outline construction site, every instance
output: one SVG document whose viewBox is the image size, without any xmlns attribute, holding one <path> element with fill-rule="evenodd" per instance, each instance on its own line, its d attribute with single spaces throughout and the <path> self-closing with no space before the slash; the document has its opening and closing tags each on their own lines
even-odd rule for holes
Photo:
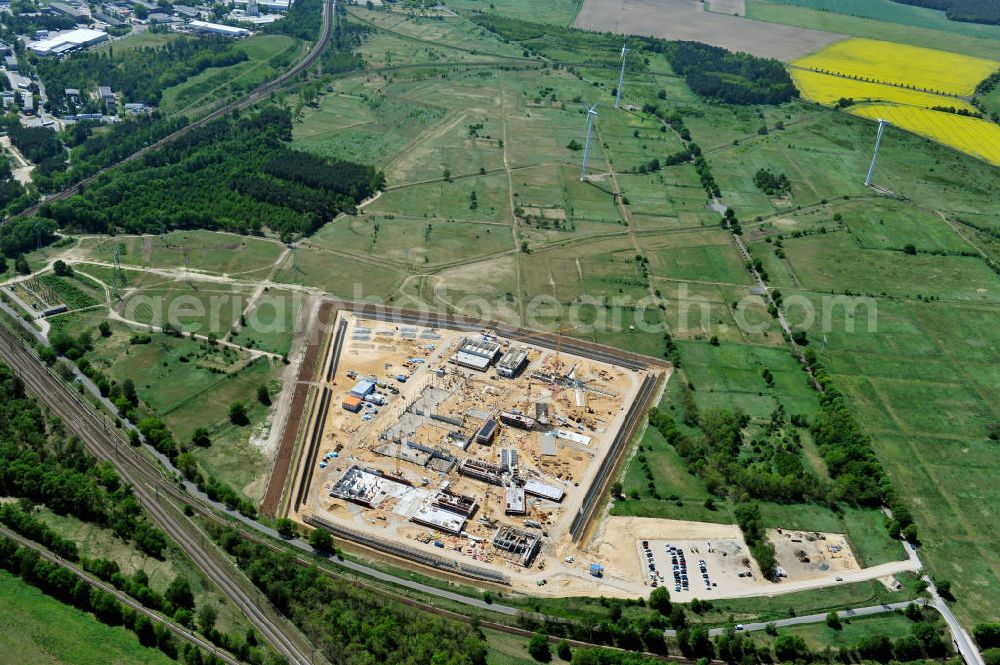
<svg viewBox="0 0 1000 665">
<path fill-rule="evenodd" d="M 582 589 L 591 587 L 603 568 L 597 561 L 584 561 L 576 547 L 609 480 L 661 383 L 660 374 L 577 355 L 562 348 L 561 338 L 544 346 L 521 334 L 516 341 L 490 329 L 444 329 L 369 320 L 341 311 L 318 375 L 325 380 L 300 428 L 301 443 L 294 467 L 298 499 L 289 505 L 289 516 L 311 526 L 326 528 L 336 536 L 413 561 L 480 580 L 535 589 L 560 572 Z"/>
</svg>

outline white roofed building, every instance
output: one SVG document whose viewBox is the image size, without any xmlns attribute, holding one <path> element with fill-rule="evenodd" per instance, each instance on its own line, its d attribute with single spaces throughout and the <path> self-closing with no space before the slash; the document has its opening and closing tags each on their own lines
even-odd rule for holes
<svg viewBox="0 0 1000 665">
<path fill-rule="evenodd" d="M 106 41 L 109 37 L 106 32 L 87 28 L 80 28 L 48 36 L 44 39 L 27 43 L 27 48 L 38 55 L 60 55 Z"/>
<path fill-rule="evenodd" d="M 193 20 L 188 23 L 188 27 L 197 32 L 210 34 L 214 34 L 232 37 L 243 37 L 251 35 L 248 29 L 221 24 L 212 23 L 200 20 Z"/>
</svg>

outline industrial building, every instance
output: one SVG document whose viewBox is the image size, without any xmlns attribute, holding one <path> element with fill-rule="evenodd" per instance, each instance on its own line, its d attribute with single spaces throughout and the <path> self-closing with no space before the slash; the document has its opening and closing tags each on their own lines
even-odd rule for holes
<svg viewBox="0 0 1000 665">
<path fill-rule="evenodd" d="M 109 37 L 106 32 L 87 28 L 80 28 L 48 36 L 46 39 L 27 43 L 27 48 L 33 52 L 42 56 L 66 54 L 89 46 L 107 41 Z"/>
<path fill-rule="evenodd" d="M 249 36 L 251 34 L 249 30 L 242 28 L 208 22 L 200 20 L 192 20 L 187 24 L 189 28 L 198 33 L 213 34 L 237 38 Z"/>
<path fill-rule="evenodd" d="M 201 11 L 193 7 L 177 4 L 172 7 L 176 13 L 187 18 L 191 19 L 199 17 L 201 15 Z"/>
<path fill-rule="evenodd" d="M 351 389 L 350 394 L 359 398 L 366 398 L 374 391 L 376 384 L 373 380 L 361 380 Z"/>
<path fill-rule="evenodd" d="M 124 27 L 129 24 L 127 22 L 115 16 L 103 11 L 99 11 L 94 14 L 94 18 L 108 26 L 114 28 Z"/>
<path fill-rule="evenodd" d="M 538 481 L 534 479 L 530 479 L 525 482 L 523 490 L 530 495 L 550 500 L 556 502 L 561 502 L 565 493 L 561 488 Z"/>
<path fill-rule="evenodd" d="M 491 445 L 497 432 L 498 424 L 494 418 L 491 417 L 486 419 L 476 434 L 475 439 L 478 444 L 485 445 Z"/>
<path fill-rule="evenodd" d="M 439 508 L 433 505 L 423 506 L 410 518 L 412 522 L 454 535 L 460 534 L 464 528 L 466 521 L 466 517 L 460 514 Z"/>
<path fill-rule="evenodd" d="M 528 349 L 524 347 L 519 347 L 508 350 L 501 358 L 497 364 L 497 374 L 502 377 L 507 378 L 516 378 L 523 370 L 527 366 L 528 360 Z"/>
<path fill-rule="evenodd" d="M 502 469 L 498 465 L 492 464 L 476 458 L 466 458 L 461 463 L 458 468 L 460 474 L 494 485 L 502 486 Z"/>
<path fill-rule="evenodd" d="M 486 371 L 493 363 L 500 353 L 500 343 L 484 337 L 479 339 L 471 338 L 463 338 L 456 353 L 449 359 L 452 363 L 482 372 Z"/>
<path fill-rule="evenodd" d="M 58 13 L 72 18 L 78 23 L 85 23 L 89 17 L 88 13 L 82 10 L 61 2 L 52 2 L 48 5 L 49 8 Z"/>
<path fill-rule="evenodd" d="M 470 518 L 475 512 L 477 508 L 477 501 L 472 497 L 453 493 L 447 490 L 441 490 L 435 497 L 431 505 L 463 515 Z"/>
<path fill-rule="evenodd" d="M 343 400 L 342 405 L 343 409 L 357 414 L 361 409 L 364 401 L 361 398 L 354 395 L 349 395 Z"/>
<path fill-rule="evenodd" d="M 256 0 L 255 4 L 260 10 L 276 12 L 287 12 L 292 4 L 295 4 L 290 0 Z M 235 0 L 235 6 L 247 5 L 249 9 L 249 0 Z"/>
<path fill-rule="evenodd" d="M 551 457 L 557 455 L 556 435 L 552 432 L 543 432 L 540 438 L 540 451 L 542 455 Z"/>
<path fill-rule="evenodd" d="M 535 427 L 536 423 L 534 419 L 519 413 L 504 411 L 500 413 L 500 419 L 504 424 L 521 429 L 527 430 L 531 430 Z"/>
<path fill-rule="evenodd" d="M 378 508 L 386 499 L 402 497 L 414 489 L 409 485 L 403 482 L 385 477 L 381 472 L 373 469 L 363 469 L 357 466 L 351 466 L 335 484 L 330 492 L 330 496 L 344 499 L 369 508 Z"/>
<path fill-rule="evenodd" d="M 529 566 L 534 557 L 538 552 L 540 544 L 540 536 L 506 525 L 498 528 L 492 540 L 493 545 L 499 550 L 515 556 L 519 559 L 521 564 L 525 567 Z"/>
<path fill-rule="evenodd" d="M 512 448 L 502 448 L 499 453 L 500 457 L 500 465 L 504 473 L 516 473 L 518 466 L 518 455 L 516 450 Z"/>
<path fill-rule="evenodd" d="M 515 486 L 505 487 L 504 495 L 505 515 L 522 515 L 526 514 L 526 502 L 525 491 L 521 488 Z"/>
</svg>

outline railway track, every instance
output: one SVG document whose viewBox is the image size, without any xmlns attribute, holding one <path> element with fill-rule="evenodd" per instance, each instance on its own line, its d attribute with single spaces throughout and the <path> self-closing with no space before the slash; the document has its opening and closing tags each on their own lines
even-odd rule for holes
<svg viewBox="0 0 1000 665">
<path fill-rule="evenodd" d="M 113 428 L 78 395 L 48 369 L 33 352 L 28 350 L 17 336 L 5 326 L 0 326 L 0 354 L 24 383 L 28 390 L 43 399 L 52 411 L 61 418 L 71 432 L 79 437 L 90 452 L 112 463 L 124 479 L 132 484 L 136 498 L 158 526 L 179 545 L 203 572 L 244 614 L 253 626 L 277 651 L 295 665 L 313 663 L 314 648 L 289 622 L 263 600 L 260 593 L 224 554 L 208 542 L 194 524 L 182 514 L 178 506 L 165 499 L 169 497 L 181 502 L 190 502 L 191 498 L 178 489 L 136 450 L 130 447 Z"/>
<path fill-rule="evenodd" d="M 180 511 L 180 506 L 189 505 L 200 516 L 213 523 L 238 530 L 242 537 L 289 555 L 289 549 L 272 541 L 260 524 L 247 522 L 248 528 L 234 523 L 209 502 L 184 490 L 150 459 L 128 444 L 90 405 L 45 366 L 11 329 L 0 325 L 0 354 L 20 376 L 30 390 L 41 397 L 98 458 L 110 460 L 125 479 L 134 485 L 137 497 L 151 515 L 248 617 L 262 635 L 293 663 L 311 662 L 306 654 L 312 648 L 300 633 L 267 604 L 266 600 L 225 555 L 205 542 L 205 537 Z M 477 332 L 485 326 L 483 322 L 386 310 L 373 318 L 409 324 L 428 325 Z M 590 357 L 606 358 L 610 363 L 641 368 L 658 361 L 583 342 L 563 342 L 566 350 Z M 444 616 L 469 620 L 467 615 L 443 610 L 432 604 L 394 594 L 398 600 Z M 363 575 L 372 575 L 393 583 L 406 584 L 406 580 L 390 575 L 380 577 L 377 571 L 361 564 L 343 562 Z M 525 635 L 529 632 L 498 622 L 482 621 L 482 625 L 512 634 Z M 341 307 L 369 316 L 374 315 L 369 306 L 343 302 Z M 357 584 L 358 580 L 323 566 L 325 574 Z M 296 564 L 306 566 L 315 564 L 311 557 L 293 555 Z M 384 594 L 386 588 L 365 584 L 375 593 Z M 520 339 L 534 338 L 526 331 L 514 331 Z M 580 646 L 602 646 L 579 641 Z M 463 599 L 467 605 L 478 599 Z"/>
<path fill-rule="evenodd" d="M 13 216 L 17 217 L 36 215 L 42 206 L 49 203 L 66 199 L 75 194 L 104 174 L 123 165 L 127 164 L 184 136 L 192 131 L 224 116 L 236 110 L 240 110 L 265 99 L 269 94 L 311 67 L 318 61 L 330 41 L 336 6 L 336 0 L 325 0 L 323 6 L 323 23 L 320 38 L 310 52 L 294 66 L 277 77 L 262 84 L 246 95 L 221 107 L 131 154 L 123 159 L 101 169 L 92 175 Z"/>
<path fill-rule="evenodd" d="M 88 573 L 77 566 L 54 554 L 42 546 L 4 527 L 0 527 L 0 534 L 16 542 L 23 547 L 29 548 L 37 552 L 41 558 L 64 568 L 92 587 L 100 589 L 113 596 L 120 602 L 136 612 L 162 625 L 180 639 L 194 645 L 219 658 L 228 665 L 240 665 L 241 661 L 237 659 L 230 653 L 216 646 L 190 629 L 185 628 L 149 609 L 115 587 Z"/>
<path fill-rule="evenodd" d="M 273 551 L 290 554 L 297 565 L 314 566 L 316 561 L 292 553 L 266 536 L 234 524 L 216 513 L 210 506 L 180 489 L 136 449 L 129 446 L 99 414 L 55 374 L 5 325 L 0 325 L 0 356 L 24 383 L 28 390 L 43 400 L 64 422 L 70 431 L 80 437 L 87 449 L 101 459 L 111 461 L 125 480 L 131 483 L 137 497 L 153 518 L 246 615 L 253 625 L 293 665 L 327 662 L 293 627 L 291 636 L 281 629 L 282 617 L 271 617 L 275 610 L 257 607 L 267 602 L 226 557 L 207 544 L 204 537 L 191 522 L 184 518 L 177 504 L 188 505 L 199 515 L 222 526 L 237 529 L 242 536 Z M 436 615 L 466 622 L 471 621 L 472 617 L 398 594 L 392 594 L 394 600 Z M 532 631 L 477 617 L 479 625 L 501 632 L 524 637 L 532 636 Z M 386 589 L 338 573 L 325 566 L 319 568 L 327 575 L 371 590 L 374 595 L 385 596 Z M 571 645 L 590 648 L 617 648 L 569 639 Z M 537 615 L 539 619 L 560 622 L 560 618 Z M 250 593 L 245 590 L 243 581 L 252 587 Z M 559 636 L 550 636 L 550 641 L 558 641 Z"/>
</svg>

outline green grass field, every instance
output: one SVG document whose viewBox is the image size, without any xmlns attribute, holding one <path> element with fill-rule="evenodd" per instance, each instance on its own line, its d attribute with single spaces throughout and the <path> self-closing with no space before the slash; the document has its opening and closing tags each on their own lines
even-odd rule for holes
<svg viewBox="0 0 1000 665">
<path fill-rule="evenodd" d="M 1000 60 L 1000 42 L 996 40 L 997 27 L 948 21 L 938 12 L 903 6 L 898 7 L 889 0 L 877 0 L 871 3 L 864 0 L 747 0 L 747 18 L 855 36 L 910 44 L 981 57 Z M 814 7 L 836 7 L 838 11 L 822 11 Z M 856 16 L 849 15 L 847 11 L 858 12 Z"/>
<path fill-rule="evenodd" d="M 842 647 L 851 648 L 862 639 L 871 636 L 883 635 L 895 638 L 910 634 L 915 623 L 899 613 L 843 620 L 839 629 L 830 627 L 825 623 L 818 623 L 781 629 L 780 634 L 796 635 L 802 637 L 810 648 L 820 650 L 827 648 L 836 650 Z M 937 628 L 944 629 L 943 623 Z"/>
<path fill-rule="evenodd" d="M 133 32 L 126 36 L 109 43 L 99 45 L 93 50 L 102 53 L 113 52 L 117 54 L 122 54 L 138 48 L 159 47 L 178 39 L 180 35 L 174 32 L 152 32 L 148 30 L 140 32 Z"/>
<path fill-rule="evenodd" d="M 230 336 L 229 341 L 244 346 L 248 346 L 270 352 L 285 355 L 289 353 L 294 335 L 305 307 L 305 298 L 301 293 L 277 289 L 265 289 L 256 303 L 246 314 L 247 326 L 241 328 Z"/>
<path fill-rule="evenodd" d="M 167 115 L 185 115 L 192 118 L 203 115 L 218 103 L 235 97 L 254 88 L 261 83 L 272 78 L 289 67 L 302 53 L 303 45 L 300 41 L 284 35 L 270 34 L 254 36 L 239 43 L 238 47 L 247 53 L 248 60 L 226 67 L 209 68 L 183 82 L 164 91 L 160 109 Z"/>
<path fill-rule="evenodd" d="M 789 264 L 804 288 L 820 291 L 863 293 L 873 295 L 886 295 L 912 299 L 921 296 L 968 303 L 1000 303 L 1000 278 L 979 257 L 918 255 L 912 256 L 900 251 L 874 250 L 859 247 L 856 239 L 842 233 L 830 233 L 797 239 L 788 239 L 785 243 Z"/>
<path fill-rule="evenodd" d="M 85 254 L 86 258 L 96 261 L 108 263 L 113 262 L 115 247 L 120 248 L 120 259 L 123 266 L 137 266 L 155 268 L 184 269 L 222 273 L 239 278 L 266 277 L 266 270 L 272 266 L 282 253 L 284 246 L 273 240 L 206 231 L 194 230 L 190 231 L 172 231 L 162 236 L 121 236 L 88 242 Z"/>
<path fill-rule="evenodd" d="M 98 621 L 94 616 L 66 605 L 48 596 L 6 571 L 0 571 L 0 663 L 15 665 L 30 663 L 49 665 L 122 665 L 138 663 L 165 665 L 175 662 L 157 649 L 142 646 L 134 633 L 121 627 L 110 627 Z"/>
<path fill-rule="evenodd" d="M 207 471 L 245 495 L 255 499 L 261 497 L 269 461 L 251 441 L 252 435 L 265 435 L 267 409 L 257 402 L 256 395 L 258 386 L 265 385 L 276 392 L 284 366 L 281 361 L 265 357 L 253 359 L 248 352 L 185 337 L 179 338 L 153 332 L 153 343 L 132 345 L 129 340 L 133 334 L 144 331 L 111 320 L 112 336 L 103 339 L 96 331 L 97 324 L 106 318 L 105 311 L 91 310 L 86 312 L 63 315 L 52 319 L 53 326 L 78 334 L 85 329 L 91 330 L 96 341 L 94 350 L 85 356 L 91 363 L 114 380 L 132 379 L 142 402 L 164 420 L 178 441 L 188 441 L 196 427 L 208 427 L 213 446 L 194 450 L 197 458 Z M 232 425 L 227 417 L 229 404 L 241 400 L 248 406 L 249 426 L 239 427 Z M 291 344 L 287 333 L 263 334 L 260 344 Z M 229 328 L 224 325 L 220 339 Z M 261 312 L 262 322 L 267 315 Z"/>
</svg>

